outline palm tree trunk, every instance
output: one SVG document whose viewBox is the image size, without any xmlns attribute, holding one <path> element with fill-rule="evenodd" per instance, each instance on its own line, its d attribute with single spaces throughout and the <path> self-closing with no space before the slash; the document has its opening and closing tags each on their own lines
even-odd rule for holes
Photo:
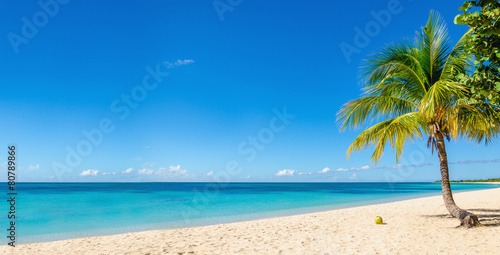
<svg viewBox="0 0 500 255">
<path fill-rule="evenodd" d="M 461 221 L 460 225 L 467 228 L 476 227 L 480 224 L 477 216 L 460 208 L 456 205 L 452 195 L 449 179 L 449 174 L 447 158 L 447 153 L 446 153 L 444 137 L 442 133 L 438 132 L 436 135 L 436 145 L 438 152 L 440 164 L 441 178 L 442 188 L 442 192 L 445 205 L 451 215 L 457 218 Z"/>
</svg>

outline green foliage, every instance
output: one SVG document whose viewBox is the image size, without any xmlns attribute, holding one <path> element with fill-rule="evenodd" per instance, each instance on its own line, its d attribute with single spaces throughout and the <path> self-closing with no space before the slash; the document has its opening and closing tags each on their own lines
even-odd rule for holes
<svg viewBox="0 0 500 255">
<path fill-rule="evenodd" d="M 449 181 L 452 183 L 470 182 L 500 182 L 500 178 L 491 178 L 489 179 L 485 179 L 469 180 L 459 180 Z M 434 183 L 441 183 L 441 180 L 433 182 Z"/>
<path fill-rule="evenodd" d="M 379 123 L 368 128 L 357 137 L 348 149 L 348 156 L 354 151 L 359 151 L 372 145 L 376 148 L 371 158 L 373 162 L 378 162 L 384 151 L 387 142 L 389 141 L 396 154 L 396 160 L 399 160 L 406 142 L 421 138 L 425 135 L 429 136 L 428 145 L 435 145 L 437 135 L 457 139 L 461 137 L 472 141 L 488 143 L 491 139 L 497 136 L 500 130 L 500 119 L 496 110 L 488 103 L 472 98 L 470 90 L 459 80 L 466 75 L 470 58 L 465 52 L 463 41 L 459 41 L 452 49 L 449 44 L 445 23 L 437 13 L 432 11 L 426 25 L 412 42 L 405 41 L 388 45 L 368 59 L 366 66 L 362 67 L 364 88 L 362 97 L 344 104 L 339 112 L 337 121 L 342 132 L 349 128 L 359 128 L 374 120 Z"/>
<path fill-rule="evenodd" d="M 475 98 L 480 100 L 487 101 L 500 108 L 500 12 L 500 1 L 496 0 L 485 0 L 481 1 L 467 1 L 458 9 L 464 13 L 455 17 L 455 24 L 467 25 L 471 28 L 464 38 L 464 42 L 466 54 L 472 54 L 475 58 L 474 64 L 475 70 L 472 76 L 462 76 L 462 82 L 470 87 Z"/>
</svg>

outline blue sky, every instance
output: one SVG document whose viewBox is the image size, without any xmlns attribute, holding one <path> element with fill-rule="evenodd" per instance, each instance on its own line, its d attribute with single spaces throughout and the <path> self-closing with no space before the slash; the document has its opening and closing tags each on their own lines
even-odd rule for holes
<svg viewBox="0 0 500 255">
<path fill-rule="evenodd" d="M 336 113 L 343 103 L 360 96 L 359 67 L 369 55 L 390 42 L 413 36 L 425 23 L 431 9 L 439 11 L 448 23 L 452 42 L 456 42 L 466 31 L 466 27 L 454 25 L 453 20 L 462 1 L 416 1 L 400 0 L 348 2 L 316 1 L 109 1 L 36 1 L 2 1 L 1 6 L 1 52 L 0 65 L 2 134 L 0 142 L 5 148 L 4 156 L 0 155 L 4 170 L 8 144 L 16 144 L 18 148 L 19 181 L 432 181 L 440 178 L 437 155 L 432 155 L 423 141 L 406 146 L 402 162 L 397 166 L 392 149 L 388 149 L 377 167 L 370 163 L 370 149 L 346 159 L 346 149 L 360 131 L 339 132 L 335 123 Z M 500 165 L 498 140 L 487 146 L 460 141 L 447 144 L 452 179 L 498 177 Z M 369 35 L 362 41 L 356 33 L 367 30 Z"/>
</svg>

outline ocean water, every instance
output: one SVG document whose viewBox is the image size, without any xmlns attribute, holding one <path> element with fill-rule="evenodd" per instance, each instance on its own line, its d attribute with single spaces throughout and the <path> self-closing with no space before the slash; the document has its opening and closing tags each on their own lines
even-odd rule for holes
<svg viewBox="0 0 500 255">
<path fill-rule="evenodd" d="M 440 184 L 426 183 L 18 183 L 16 203 L 16 230 L 17 244 L 59 240 L 99 235 L 106 235 L 145 230 L 189 227 L 289 215 L 386 202 L 440 194 L 441 189 Z M 0 196 L 0 223 L 4 233 L 0 236 L 6 236 L 9 222 L 7 218 L 9 207 L 6 187 Z M 451 184 L 454 192 L 500 187 L 492 184 L 458 184 Z M 0 245 L 7 245 L 7 238 L 2 238 Z"/>
</svg>

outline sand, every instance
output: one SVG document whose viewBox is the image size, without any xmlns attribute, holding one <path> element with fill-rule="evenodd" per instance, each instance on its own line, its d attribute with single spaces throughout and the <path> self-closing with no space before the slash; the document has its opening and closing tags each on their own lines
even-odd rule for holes
<svg viewBox="0 0 500 255">
<path fill-rule="evenodd" d="M 0 246 L 0 254 L 420 254 L 500 254 L 500 188 L 485 190 L 465 192 L 455 194 L 455 200 L 458 205 L 477 214 L 483 226 L 478 228 L 468 229 L 458 227 L 459 221 L 448 214 L 443 204 L 441 196 L 422 198 L 396 202 L 299 215 L 184 229 L 147 231 L 109 236 L 101 236 L 52 242 L 21 245 L 16 247 Z M 373 220 L 379 214 L 385 221 L 385 225 L 376 225 Z"/>
</svg>

